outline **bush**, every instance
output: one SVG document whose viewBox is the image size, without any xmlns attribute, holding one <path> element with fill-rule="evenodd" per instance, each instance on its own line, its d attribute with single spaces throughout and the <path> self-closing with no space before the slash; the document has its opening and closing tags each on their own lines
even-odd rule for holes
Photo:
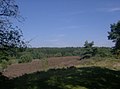
<svg viewBox="0 0 120 89">
<path fill-rule="evenodd" d="M 53 56 L 57 57 L 61 57 L 63 55 L 61 53 L 57 53 Z"/>
<path fill-rule="evenodd" d="M 27 54 L 23 55 L 22 55 L 19 60 L 18 62 L 20 63 L 24 63 L 31 62 L 33 58 L 32 57 L 31 55 Z"/>
<path fill-rule="evenodd" d="M 35 51 L 37 52 L 32 52 L 32 55 L 33 59 L 41 59 L 45 57 L 45 55 L 41 52 Z"/>
<path fill-rule="evenodd" d="M 7 69 L 8 63 L 6 60 L 2 60 L 1 63 L 1 68 L 3 71 L 6 67 Z"/>
<path fill-rule="evenodd" d="M 112 57 L 111 49 L 106 47 L 100 47 L 102 48 L 97 48 L 97 51 L 95 56 L 102 57 Z"/>
<path fill-rule="evenodd" d="M 11 59 L 8 61 L 8 65 L 14 64 L 18 62 L 17 61 L 16 59 Z"/>
<path fill-rule="evenodd" d="M 66 51 L 65 56 L 73 56 L 71 53 L 67 52 Z"/>
<path fill-rule="evenodd" d="M 9 60 L 8 57 L 1 55 L 0 56 L 0 62 L 2 62 L 2 60 L 6 60 L 7 62 Z"/>
</svg>

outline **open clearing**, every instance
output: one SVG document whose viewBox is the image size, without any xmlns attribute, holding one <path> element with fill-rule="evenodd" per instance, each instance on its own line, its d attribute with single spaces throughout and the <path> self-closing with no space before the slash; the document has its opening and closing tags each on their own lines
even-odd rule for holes
<svg viewBox="0 0 120 89">
<path fill-rule="evenodd" d="M 93 59 L 80 60 L 80 57 L 78 56 L 68 56 L 66 57 L 54 57 L 46 59 L 40 60 L 37 59 L 32 61 L 33 62 L 27 63 L 15 64 L 8 66 L 8 67 L 3 73 L 3 75 L 10 78 L 17 77 L 21 76 L 25 74 L 28 74 L 39 71 L 46 71 L 49 69 L 66 68 L 70 67 L 72 66 L 80 68 L 81 67 L 93 67 L 91 66 L 103 67 L 108 68 L 114 70 L 120 70 L 120 60 L 110 59 L 105 60 L 107 59 L 98 60 L 100 59 L 97 60 Z"/>
<path fill-rule="evenodd" d="M 35 60 L 30 63 L 13 64 L 13 65 L 8 66 L 8 68 L 3 72 L 3 76 L 4 75 L 11 78 L 14 77 L 22 76 L 22 75 L 31 73 L 39 71 L 41 71 L 53 68 L 58 68 L 65 67 L 76 66 L 80 64 L 80 59 L 79 61 L 80 57 L 78 56 L 71 56 L 73 57 L 67 56 L 69 57 L 56 57 L 40 60 Z"/>
</svg>

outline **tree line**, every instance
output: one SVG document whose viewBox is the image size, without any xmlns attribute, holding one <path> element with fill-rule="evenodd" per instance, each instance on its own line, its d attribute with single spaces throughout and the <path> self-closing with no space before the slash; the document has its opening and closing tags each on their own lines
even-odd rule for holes
<svg viewBox="0 0 120 89">
<path fill-rule="evenodd" d="M 73 56 L 80 56 L 81 58 L 85 57 L 83 58 L 89 58 L 93 56 L 100 57 L 111 57 L 112 55 L 111 50 L 112 52 L 112 48 L 108 47 L 73 47 L 57 48 L 51 48 L 47 47 L 49 48 L 27 48 L 26 51 L 22 52 L 19 52 L 17 56 L 16 54 L 16 58 L 21 62 L 27 62 L 32 60 L 33 59 L 42 59 L 52 57 L 58 57 Z"/>
</svg>

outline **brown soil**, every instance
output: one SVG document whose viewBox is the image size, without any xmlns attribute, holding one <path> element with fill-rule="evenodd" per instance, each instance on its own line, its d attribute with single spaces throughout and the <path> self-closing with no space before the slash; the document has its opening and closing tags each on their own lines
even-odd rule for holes
<svg viewBox="0 0 120 89">
<path fill-rule="evenodd" d="M 72 66 L 79 65 L 80 61 L 79 62 L 80 57 L 76 56 L 71 56 L 73 57 L 69 56 L 67 57 L 56 57 L 50 58 L 43 60 L 35 60 L 30 63 L 13 64 L 13 65 L 8 66 L 8 68 L 3 72 L 3 76 L 4 75 L 10 78 L 21 76 L 25 74 L 27 74 L 39 71 L 43 71 L 51 68 L 55 68 L 68 67 Z"/>
</svg>

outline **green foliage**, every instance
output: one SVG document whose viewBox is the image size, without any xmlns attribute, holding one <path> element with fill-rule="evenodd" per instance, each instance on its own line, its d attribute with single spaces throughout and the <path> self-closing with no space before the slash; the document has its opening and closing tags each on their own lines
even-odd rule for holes
<svg viewBox="0 0 120 89">
<path fill-rule="evenodd" d="M 6 70 L 7 66 L 18 62 L 16 60 L 14 57 L 7 57 L 3 58 L 0 62 L 0 72 L 2 72 L 5 68 Z M 8 58 L 7 60 L 5 59 Z M 9 59 L 9 60 L 8 61 L 8 59 Z"/>
<path fill-rule="evenodd" d="M 120 59 L 120 49 L 116 49 L 118 50 L 114 50 L 114 54 L 115 58 Z"/>
<path fill-rule="evenodd" d="M 56 52 L 55 57 L 61 57 L 63 55 L 61 53 L 57 53 Z"/>
<path fill-rule="evenodd" d="M 48 59 L 44 58 L 43 60 L 42 58 L 42 66 L 44 71 L 48 70 L 49 68 L 48 63 Z"/>
<path fill-rule="evenodd" d="M 12 17 L 17 18 L 18 14 L 19 14 L 18 5 L 17 6 L 14 0 L 0 0 L 0 57 L 1 55 L 0 60 L 1 61 L 5 59 L 6 60 L 8 59 L 7 56 L 12 56 L 16 55 L 16 49 L 18 48 L 22 48 L 26 47 L 26 45 L 23 39 L 22 40 L 23 35 L 21 31 L 18 27 L 13 25 L 14 24 L 10 21 Z"/>
<path fill-rule="evenodd" d="M 110 57 L 112 56 L 111 52 L 111 48 L 107 47 L 91 47 L 93 46 L 93 42 L 91 43 L 89 44 L 91 45 L 88 45 L 89 43 L 84 47 L 73 47 L 59 48 L 27 48 L 25 52 L 18 53 L 20 54 L 18 55 L 17 59 L 21 58 L 19 57 L 25 54 L 31 55 L 33 59 L 42 59 L 50 57 L 56 57 L 71 56 L 82 56 L 83 58 L 83 55 L 87 55 L 85 56 L 88 57 L 88 58 L 93 56 L 104 57 Z"/>
<path fill-rule="evenodd" d="M 81 56 L 83 57 L 80 59 L 89 58 L 93 56 L 95 56 L 96 52 L 95 54 L 96 50 L 96 49 L 92 47 L 94 44 L 94 42 L 93 41 L 89 43 L 88 41 L 85 41 L 84 48 L 85 49 L 83 54 Z"/>
<path fill-rule="evenodd" d="M 93 47 L 94 43 L 93 41 L 89 43 L 88 41 L 85 41 L 84 47 L 86 48 L 90 48 Z"/>
<path fill-rule="evenodd" d="M 67 52 L 66 51 L 65 56 L 73 56 L 72 53 Z"/>
<path fill-rule="evenodd" d="M 97 50 L 96 51 L 96 55 L 94 56 L 101 57 L 112 57 L 112 51 L 111 53 L 112 49 L 111 48 L 105 47 L 99 47 L 101 48 L 96 48 Z"/>
<path fill-rule="evenodd" d="M 26 52 L 24 52 L 25 54 L 30 53 L 31 56 L 32 54 L 33 59 L 41 59 L 49 57 L 56 57 L 69 56 L 79 56 L 81 52 L 81 48 L 79 47 L 73 47 L 75 48 L 71 47 L 68 47 L 64 48 L 27 48 Z"/>
<path fill-rule="evenodd" d="M 7 68 L 8 64 L 9 63 L 5 60 L 2 60 L 1 65 L 2 70 L 5 70 L 3 69 Z"/>
<path fill-rule="evenodd" d="M 112 48 L 106 47 L 93 47 L 94 43 L 93 41 L 89 43 L 87 40 L 84 45 L 84 49 L 83 47 L 81 56 L 82 58 L 81 59 L 93 57 L 109 57 L 107 58 L 112 57 Z"/>
<path fill-rule="evenodd" d="M 7 62 L 9 60 L 7 56 L 1 55 L 0 56 L 0 62 L 1 64 L 2 60 L 6 60 Z"/>
<path fill-rule="evenodd" d="M 111 31 L 107 33 L 109 34 L 108 39 L 113 41 L 115 43 L 114 50 L 113 49 L 114 54 L 117 54 L 115 55 L 120 56 L 120 50 L 119 52 L 120 48 L 120 21 L 116 22 L 118 23 L 111 24 L 111 28 L 110 26 L 111 30 Z"/>
<path fill-rule="evenodd" d="M 44 58 L 44 54 L 38 50 L 39 51 L 35 50 L 37 51 L 33 51 L 31 55 L 33 58 L 34 59 L 40 59 Z"/>
<path fill-rule="evenodd" d="M 25 54 L 21 56 L 18 62 L 20 63 L 24 63 L 31 62 L 33 58 L 32 57 L 30 54 Z"/>
<path fill-rule="evenodd" d="M 13 64 L 18 63 L 17 59 L 10 59 L 8 62 L 7 60 L 8 64 L 9 65 Z"/>
</svg>

